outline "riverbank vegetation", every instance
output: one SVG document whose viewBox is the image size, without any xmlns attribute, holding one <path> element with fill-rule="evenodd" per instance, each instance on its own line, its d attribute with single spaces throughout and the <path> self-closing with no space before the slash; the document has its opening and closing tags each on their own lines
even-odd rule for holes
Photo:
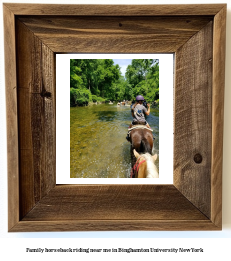
<svg viewBox="0 0 231 261">
<path fill-rule="evenodd" d="M 159 101 L 159 62 L 155 59 L 133 59 L 131 63 L 126 70 L 125 77 L 122 75 L 120 66 L 114 63 L 113 59 L 70 59 L 70 106 L 80 106 L 87 105 L 92 102 L 120 101 L 125 100 L 131 101 L 138 95 L 143 95 L 147 102 L 152 103 Z"/>
</svg>

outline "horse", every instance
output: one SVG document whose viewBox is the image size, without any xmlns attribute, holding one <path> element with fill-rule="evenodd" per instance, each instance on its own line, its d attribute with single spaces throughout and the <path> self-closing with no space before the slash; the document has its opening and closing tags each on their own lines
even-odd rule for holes
<svg viewBox="0 0 231 261">
<path fill-rule="evenodd" d="M 130 125 L 129 132 L 130 132 L 130 136 L 129 140 L 131 144 L 131 157 L 132 167 L 133 167 L 136 161 L 136 160 L 135 156 L 133 152 L 134 148 L 138 153 L 147 153 L 152 154 L 153 152 L 153 139 L 152 130 L 147 127 L 144 125 L 133 125 L 135 126 Z"/>
<path fill-rule="evenodd" d="M 157 168 L 155 164 L 153 163 L 155 162 L 157 158 L 157 154 L 156 153 L 153 157 L 152 155 L 148 153 L 143 154 L 139 154 L 134 148 L 133 152 L 137 160 L 131 172 L 131 178 L 159 178 L 159 176 Z"/>
<path fill-rule="evenodd" d="M 147 127 L 144 125 L 136 125 L 132 127 L 130 124 L 130 137 L 128 140 L 130 141 L 131 145 L 131 156 L 132 170 L 137 161 L 137 158 L 134 152 L 134 150 L 139 153 L 145 154 L 147 153 L 151 156 L 153 152 L 154 149 L 153 144 L 153 139 L 152 130 Z"/>
</svg>

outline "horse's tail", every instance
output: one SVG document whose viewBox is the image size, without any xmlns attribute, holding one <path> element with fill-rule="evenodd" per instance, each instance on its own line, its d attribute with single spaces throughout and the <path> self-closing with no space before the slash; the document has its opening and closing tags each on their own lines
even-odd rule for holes
<svg viewBox="0 0 231 261">
<path fill-rule="evenodd" d="M 145 138 L 144 137 L 141 141 L 140 148 L 140 152 L 143 153 L 147 153 L 151 154 L 152 153 L 152 149 L 147 139 Z"/>
</svg>

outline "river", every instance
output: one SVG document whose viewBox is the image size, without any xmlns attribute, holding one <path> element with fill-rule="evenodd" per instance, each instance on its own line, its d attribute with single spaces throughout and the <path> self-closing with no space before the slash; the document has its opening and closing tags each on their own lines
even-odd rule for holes
<svg viewBox="0 0 231 261">
<path fill-rule="evenodd" d="M 110 105 L 108 104 L 101 104 L 83 107 L 70 107 L 70 178 L 129 178 L 131 169 L 130 144 L 126 139 L 127 129 L 132 120 L 130 107 L 126 106 L 117 106 L 117 104 Z M 146 118 L 153 131 L 155 151 L 159 157 L 159 109 L 151 108 L 150 115 Z M 158 156 L 157 166 L 159 169 L 159 158 Z"/>
</svg>

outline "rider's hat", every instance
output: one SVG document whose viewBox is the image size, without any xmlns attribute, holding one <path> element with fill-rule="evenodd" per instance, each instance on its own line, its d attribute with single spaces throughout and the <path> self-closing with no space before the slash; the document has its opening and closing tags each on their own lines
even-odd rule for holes
<svg viewBox="0 0 231 261">
<path fill-rule="evenodd" d="M 145 98 L 141 95 L 139 95 L 136 97 L 136 101 L 143 101 L 144 99 Z"/>
</svg>

